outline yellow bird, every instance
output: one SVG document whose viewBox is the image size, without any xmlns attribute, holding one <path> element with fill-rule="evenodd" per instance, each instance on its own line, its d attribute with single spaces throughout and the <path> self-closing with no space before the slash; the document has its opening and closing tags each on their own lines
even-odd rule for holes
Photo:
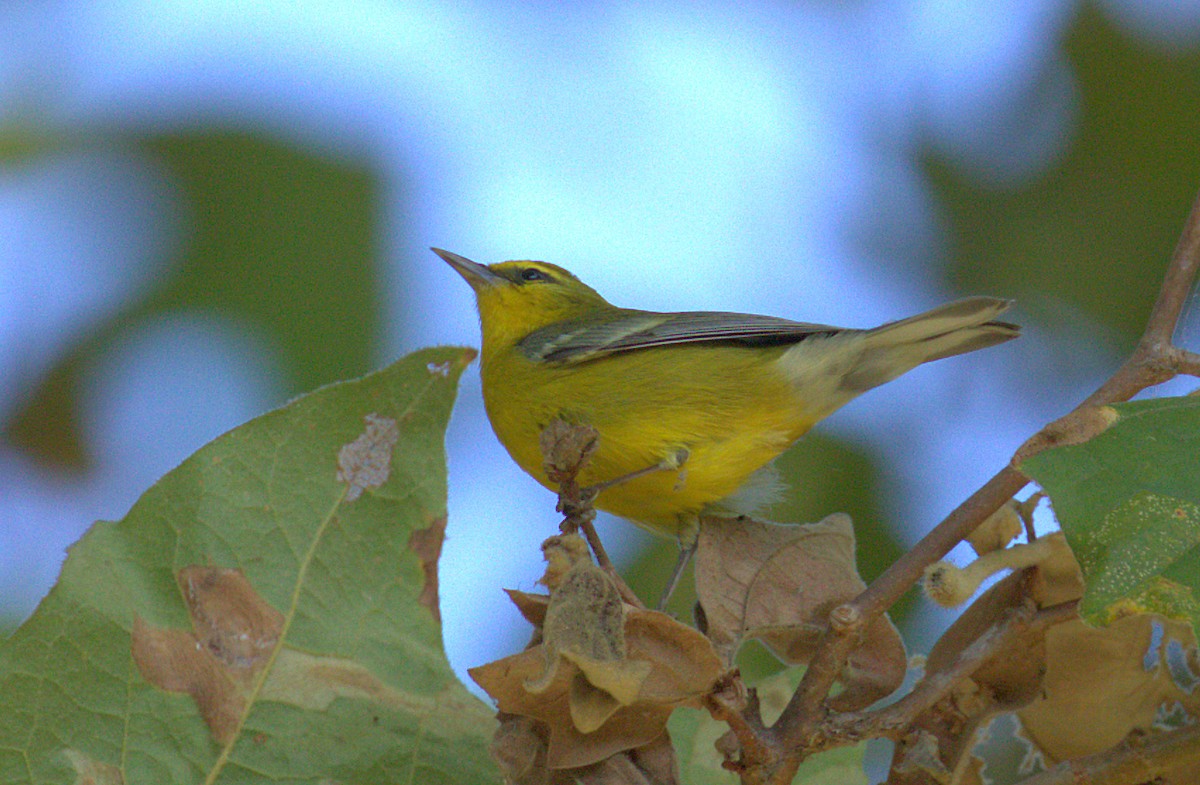
<svg viewBox="0 0 1200 785">
<path fill-rule="evenodd" d="M 615 307 L 564 268 L 540 261 L 508 261 L 485 266 L 448 251 L 433 249 L 473 287 L 482 328 L 481 374 L 485 407 L 496 435 L 519 466 L 545 486 L 557 491 L 546 475 L 539 446 L 540 431 L 555 418 L 593 426 L 599 433 L 598 449 L 578 481 L 587 487 L 657 465 L 665 468 L 604 489 L 595 500 L 596 507 L 628 519 L 656 533 L 677 536 L 685 550 L 693 543 L 699 515 L 728 499 L 817 422 L 863 392 L 891 380 L 922 363 L 992 346 L 1019 336 L 1018 326 L 993 319 L 1011 305 L 1009 300 L 975 296 L 872 329 L 846 329 L 773 317 L 719 312 L 652 312 Z"/>
</svg>

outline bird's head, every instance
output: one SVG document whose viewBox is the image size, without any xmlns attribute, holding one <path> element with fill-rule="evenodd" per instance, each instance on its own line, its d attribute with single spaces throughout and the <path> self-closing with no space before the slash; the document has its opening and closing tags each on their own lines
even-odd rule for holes
<svg viewBox="0 0 1200 785">
<path fill-rule="evenodd" d="M 537 329 L 557 322 L 584 317 L 600 309 L 612 307 L 603 297 L 568 271 L 556 265 L 538 261 L 507 261 L 489 265 L 482 265 L 448 251 L 432 248 L 435 252 L 466 280 L 475 293 L 485 342 L 514 343 Z"/>
</svg>

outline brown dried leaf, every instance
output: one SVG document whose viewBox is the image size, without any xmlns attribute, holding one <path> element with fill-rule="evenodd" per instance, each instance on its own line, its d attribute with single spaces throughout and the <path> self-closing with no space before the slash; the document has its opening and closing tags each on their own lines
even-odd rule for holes
<svg viewBox="0 0 1200 785">
<path fill-rule="evenodd" d="M 492 757 L 498 764 L 506 782 L 512 785 L 550 785 L 553 781 L 551 772 L 546 765 L 546 753 L 548 742 L 548 731 L 546 727 L 532 718 L 500 712 L 497 716 L 499 725 L 493 737 L 490 750 Z"/>
<path fill-rule="evenodd" d="M 981 556 L 1004 547 L 1022 532 L 1024 527 L 1018 510 L 1020 503 L 1013 499 L 1010 499 L 981 523 L 972 533 L 967 536 L 968 541 L 977 555 Z"/>
<path fill-rule="evenodd" d="M 1043 697 L 1017 713 L 1022 723 L 1022 734 L 1035 743 L 1050 763 L 1099 752 L 1114 746 L 1133 731 L 1152 732 L 1161 707 L 1181 706 L 1193 719 L 1200 717 L 1200 690 L 1182 688 L 1173 675 L 1167 652 L 1175 645 L 1196 660 L 1196 640 L 1189 624 L 1141 613 L 1119 619 L 1104 628 L 1093 628 L 1079 620 L 1053 626 L 1046 634 L 1046 674 L 1042 690 Z M 1147 668 L 1147 654 L 1154 647 L 1157 655 Z M 1156 625 L 1162 636 L 1156 647 L 1153 642 Z"/>
<path fill-rule="evenodd" d="M 837 513 L 816 524 L 782 525 L 741 518 L 734 520 L 709 517 L 702 518 L 696 560 L 696 589 L 707 625 L 707 632 L 726 663 L 731 663 L 745 638 L 760 638 L 780 659 L 792 664 L 807 663 L 827 626 L 829 611 L 866 589 L 854 563 L 854 534 L 849 516 Z M 899 633 L 885 616 L 867 626 L 861 646 L 853 652 L 841 677 L 845 688 L 831 704 L 841 711 L 870 704 L 897 689 L 907 668 L 907 657 Z"/>
<path fill-rule="evenodd" d="M 337 479 L 348 484 L 346 502 L 356 501 L 366 489 L 379 487 L 387 480 L 390 474 L 392 451 L 399 438 L 399 432 L 396 420 L 372 413 L 365 416 L 365 430 L 352 442 L 342 447 L 338 455 Z"/>
<path fill-rule="evenodd" d="M 552 768 L 572 768 L 592 764 L 620 751 L 641 745 L 657 736 L 662 730 L 671 711 L 670 707 L 637 704 L 618 709 L 610 720 L 591 733 L 584 734 L 577 729 L 571 718 L 568 693 L 572 679 L 580 672 L 572 666 L 557 667 L 553 682 L 540 693 L 531 693 L 525 688 L 526 683 L 541 676 L 544 671 L 544 656 L 538 646 L 518 654 L 468 670 L 471 677 L 494 699 L 502 712 L 522 715 L 540 720 L 550 729 L 547 744 L 547 767 Z"/>
<path fill-rule="evenodd" d="M 1013 709 L 1026 705 L 1040 693 L 1045 664 L 1044 631 L 1035 629 L 1014 638 L 974 672 L 971 678 L 957 686 L 954 695 L 955 707 L 964 717 L 976 720 L 982 719 L 1000 710 Z M 954 666 L 965 650 L 1011 609 L 1018 608 L 1027 601 L 1028 587 L 1026 575 L 1014 572 L 999 581 L 972 603 L 941 637 L 927 656 L 925 671 L 927 677 L 935 676 Z"/>
<path fill-rule="evenodd" d="M 643 746 L 614 755 L 588 767 L 571 770 L 570 784 L 587 785 L 677 785 L 679 778 L 678 767 L 669 735 L 665 730 L 659 737 Z"/>
<path fill-rule="evenodd" d="M 637 693 L 629 703 L 620 703 L 610 717 L 589 733 L 579 730 L 572 717 L 571 692 L 577 680 L 589 678 L 571 657 L 561 657 L 549 682 L 537 693 L 527 687 L 544 679 L 546 671 L 545 646 L 537 645 L 515 655 L 469 670 L 470 676 L 496 700 L 501 712 L 535 718 L 548 728 L 546 764 L 551 769 L 575 768 L 591 765 L 620 752 L 637 748 L 653 741 L 662 734 L 671 711 L 678 705 L 695 705 L 700 697 L 710 690 L 723 668 L 710 643 L 701 634 L 661 613 L 624 606 L 625 667 L 646 669 Z M 529 607 L 538 605 L 533 596 L 510 592 Z"/>
<path fill-rule="evenodd" d="M 546 753 L 549 733 L 545 725 L 530 718 L 500 713 L 498 717 L 500 724 L 492 742 L 492 755 L 500 766 L 507 782 L 517 785 L 679 785 L 678 767 L 669 735 L 665 732 L 644 746 L 620 752 L 596 763 L 577 768 L 551 770 L 546 765 Z"/>
<path fill-rule="evenodd" d="M 540 629 L 544 623 L 550 599 L 549 595 L 527 593 L 519 590 L 505 589 L 506 593 L 522 615 L 530 624 Z"/>
<path fill-rule="evenodd" d="M 438 565 L 445 536 L 447 517 L 443 515 L 432 520 L 427 528 L 412 531 L 408 541 L 408 547 L 420 560 L 424 576 L 424 580 L 422 590 L 417 601 L 428 610 L 440 625 L 440 611 L 438 573 Z"/>
</svg>

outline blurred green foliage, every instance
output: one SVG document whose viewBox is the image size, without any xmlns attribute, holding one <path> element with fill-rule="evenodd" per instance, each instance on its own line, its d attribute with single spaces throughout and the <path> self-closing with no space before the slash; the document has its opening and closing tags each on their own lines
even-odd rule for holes
<svg viewBox="0 0 1200 785">
<path fill-rule="evenodd" d="M 1018 298 L 1022 306 L 1049 322 L 1067 320 L 1061 305 L 1078 310 L 1114 329 L 1128 348 L 1132 348 L 1155 297 L 1164 270 L 1200 182 L 1200 50 L 1175 51 L 1130 38 L 1093 6 L 1084 6 L 1063 45 L 1079 90 L 1078 122 L 1062 159 L 1035 181 L 1012 189 L 987 187 L 942 161 L 930 159 L 927 167 L 946 212 L 954 250 L 953 283 L 961 291 L 995 293 Z"/>
<path fill-rule="evenodd" d="M 176 310 L 222 312 L 262 334 L 279 353 L 283 388 L 291 395 L 340 379 L 358 376 L 370 369 L 374 346 L 380 334 L 379 180 L 366 164 L 316 153 L 262 133 L 214 127 L 193 131 L 105 141 L 109 144 L 132 143 L 160 164 L 175 191 L 181 215 L 171 217 L 181 225 L 181 240 L 162 268 L 170 273 L 142 300 L 97 329 L 50 373 L 20 415 L 7 426 L 6 437 L 32 454 L 56 463 L 78 466 L 86 463 L 87 446 L 80 443 L 75 414 L 77 375 L 84 362 L 104 350 L 122 329 Z"/>
</svg>

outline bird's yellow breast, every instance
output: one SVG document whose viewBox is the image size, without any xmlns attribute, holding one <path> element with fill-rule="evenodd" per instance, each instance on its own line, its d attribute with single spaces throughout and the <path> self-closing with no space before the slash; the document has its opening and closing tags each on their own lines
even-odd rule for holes
<svg viewBox="0 0 1200 785">
<path fill-rule="evenodd" d="M 690 516 L 736 492 L 750 476 L 810 428 L 816 418 L 808 415 L 776 361 L 784 350 L 717 345 L 678 346 L 644 349 L 573 365 L 533 362 L 512 346 L 489 352 L 485 343 L 482 367 L 484 401 L 495 433 L 517 463 L 541 483 L 555 490 L 545 475 L 538 441 L 541 430 L 556 417 L 595 427 L 600 434 L 598 450 L 578 481 L 585 486 L 644 469 L 686 450 L 688 459 L 680 469 L 657 472 L 607 489 L 597 498 L 596 507 L 633 520 L 660 534 L 677 534 Z"/>
</svg>

